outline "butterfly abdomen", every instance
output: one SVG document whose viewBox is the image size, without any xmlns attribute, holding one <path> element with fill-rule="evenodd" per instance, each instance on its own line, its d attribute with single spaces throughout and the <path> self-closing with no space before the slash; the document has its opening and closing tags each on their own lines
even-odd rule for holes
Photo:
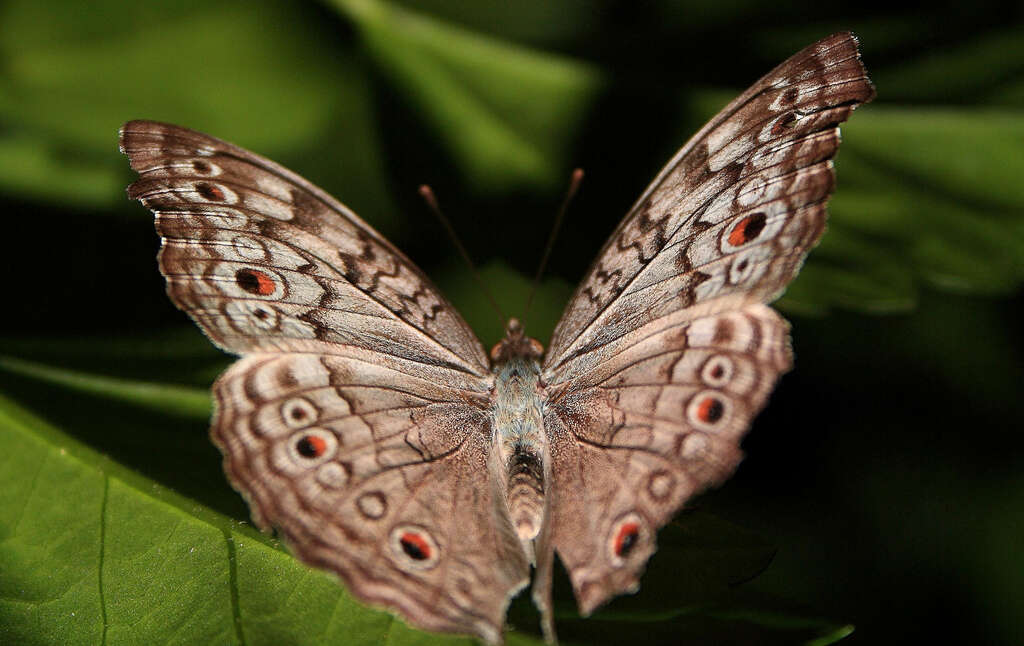
<svg viewBox="0 0 1024 646">
<path fill-rule="evenodd" d="M 539 532 L 544 503 L 545 484 L 543 462 L 545 437 L 542 424 L 542 403 L 538 386 L 540 367 L 535 359 L 515 356 L 495 366 L 495 393 L 492 410 L 495 450 L 504 469 L 499 475 L 503 480 L 510 518 L 520 539 L 524 541 L 532 540 Z"/>
</svg>

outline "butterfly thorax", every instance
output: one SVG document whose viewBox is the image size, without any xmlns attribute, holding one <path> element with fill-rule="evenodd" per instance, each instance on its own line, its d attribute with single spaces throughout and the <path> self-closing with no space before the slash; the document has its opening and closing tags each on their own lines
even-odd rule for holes
<svg viewBox="0 0 1024 646">
<path fill-rule="evenodd" d="M 493 423 L 493 442 L 500 466 L 499 473 L 506 495 L 510 518 L 522 542 L 533 540 L 539 532 L 545 491 L 543 457 L 547 453 L 542 414 L 543 392 L 540 382 L 540 358 L 544 350 L 538 341 L 524 336 L 517 320 L 510 319 L 505 338 L 495 346 L 491 353 L 495 383 L 491 412 Z"/>
</svg>

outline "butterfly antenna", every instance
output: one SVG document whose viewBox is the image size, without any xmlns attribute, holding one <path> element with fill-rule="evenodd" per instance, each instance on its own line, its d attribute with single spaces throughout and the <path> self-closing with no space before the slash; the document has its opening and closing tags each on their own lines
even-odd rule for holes
<svg viewBox="0 0 1024 646">
<path fill-rule="evenodd" d="M 522 318 L 524 322 L 530 309 L 544 271 L 553 249 L 554 244 L 570 203 L 580 187 L 584 174 L 582 169 L 577 168 L 572 173 L 568 188 L 557 214 L 546 244 L 542 257 L 534 278 Z"/>
<path fill-rule="evenodd" d="M 462 258 L 470 270 L 472 276 L 487 298 L 491 306 L 499 316 L 503 328 L 507 320 L 488 287 L 482 279 L 471 258 L 459 239 L 449 220 L 443 214 L 432 190 L 427 184 L 419 186 L 419 193 L 429 207 L 439 219 Z"/>
</svg>

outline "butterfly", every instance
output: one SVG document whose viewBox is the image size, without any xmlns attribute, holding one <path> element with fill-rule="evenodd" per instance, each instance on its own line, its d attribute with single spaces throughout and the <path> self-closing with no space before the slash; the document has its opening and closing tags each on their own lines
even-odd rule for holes
<svg viewBox="0 0 1024 646">
<path fill-rule="evenodd" d="M 337 200 L 289 170 L 234 145 L 182 127 L 147 121 L 130 121 L 120 130 L 120 148 L 139 175 L 127 193 L 153 211 L 162 241 L 158 262 L 170 297 L 223 350 L 242 357 L 215 381 L 211 436 L 224 455 L 225 474 L 248 501 L 257 526 L 276 529 L 301 561 L 337 574 L 356 598 L 392 610 L 422 629 L 467 634 L 499 644 L 509 601 L 533 578 L 533 594 L 547 639 L 554 640 L 550 593 L 556 552 L 566 569 L 583 616 L 618 594 L 635 591 L 660 528 L 693 496 L 730 476 L 741 458 L 739 442 L 782 373 L 792 366 L 787 322 L 766 305 L 785 289 L 824 230 L 841 122 L 875 94 L 851 33 L 836 33 L 793 55 L 724 108 L 671 159 L 616 228 L 570 300 L 546 350 L 511 318 L 504 338 L 488 353 L 438 289 L 405 255 Z"/>
</svg>

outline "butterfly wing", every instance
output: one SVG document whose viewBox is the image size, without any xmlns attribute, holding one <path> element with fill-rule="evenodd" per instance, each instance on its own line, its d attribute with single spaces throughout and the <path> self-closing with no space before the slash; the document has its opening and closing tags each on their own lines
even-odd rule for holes
<svg viewBox="0 0 1024 646">
<path fill-rule="evenodd" d="M 825 228 L 825 203 L 835 183 L 831 160 L 840 142 L 838 126 L 856 106 L 875 96 L 851 33 L 839 33 L 809 46 L 777 67 L 729 105 L 684 146 L 652 183 L 611 237 L 570 302 L 556 330 L 545 360 L 544 378 L 550 389 L 544 424 L 550 438 L 553 481 L 546 542 L 538 551 L 540 573 L 550 571 L 551 549 L 556 550 L 569 572 L 581 610 L 588 613 L 612 596 L 636 589 L 640 572 L 654 549 L 654 534 L 688 498 L 731 474 L 740 459 L 739 442 L 751 419 L 762 408 L 778 376 L 790 366 L 787 323 L 765 304 L 783 290 Z M 535 594 L 543 610 L 549 606 L 542 576 Z"/>
<path fill-rule="evenodd" d="M 605 245 L 575 293 L 554 332 L 546 358 L 546 370 L 564 380 L 590 365 L 588 353 L 652 320 L 685 308 L 696 314 L 735 308 L 736 302 L 768 302 L 778 295 L 799 269 L 803 258 L 824 231 L 825 203 L 834 186 L 833 158 L 840 142 L 838 127 L 858 105 L 875 96 L 860 59 L 854 35 L 842 32 L 811 45 L 781 64 L 722 110 L 677 153 L 645 191 Z"/>
<path fill-rule="evenodd" d="M 248 499 L 257 525 L 278 528 L 299 559 L 340 574 L 356 597 L 397 610 L 414 625 L 433 630 L 475 634 L 491 642 L 499 641 L 508 599 L 526 582 L 529 566 L 494 487 L 488 459 L 490 377 L 482 347 L 463 320 L 407 258 L 337 201 L 286 169 L 233 145 L 181 127 L 135 120 L 121 128 L 121 148 L 141 176 L 127 191 L 154 212 L 162 243 L 159 259 L 171 299 L 194 319 L 220 348 L 244 356 L 216 382 L 212 437 L 225 454 L 225 469 L 235 487 Z"/>
<path fill-rule="evenodd" d="M 223 141 L 180 127 L 148 121 L 133 121 L 122 126 L 119 145 L 140 177 L 127 192 L 154 212 L 161 240 L 160 269 L 167 279 L 168 294 L 178 307 L 187 312 L 219 347 L 236 355 L 257 350 L 288 350 L 294 340 L 316 340 L 386 351 L 419 361 L 447 365 L 481 377 L 487 374 L 486 354 L 469 327 L 420 270 L 409 259 L 342 204 L 297 175 L 264 158 Z"/>
<path fill-rule="evenodd" d="M 291 352 L 249 354 L 230 368 L 213 386 L 217 407 L 211 434 L 225 456 L 225 468 L 234 486 L 245 495 L 260 528 L 277 527 L 294 553 L 305 562 L 338 573 L 356 598 L 399 611 L 412 624 L 429 630 L 474 634 L 490 643 L 499 642 L 509 599 L 528 582 L 529 563 L 508 520 L 504 498 L 490 478 L 488 392 L 477 382 L 448 367 L 429 366 L 348 345 Z M 463 401 L 451 401 L 456 391 Z"/>
</svg>

